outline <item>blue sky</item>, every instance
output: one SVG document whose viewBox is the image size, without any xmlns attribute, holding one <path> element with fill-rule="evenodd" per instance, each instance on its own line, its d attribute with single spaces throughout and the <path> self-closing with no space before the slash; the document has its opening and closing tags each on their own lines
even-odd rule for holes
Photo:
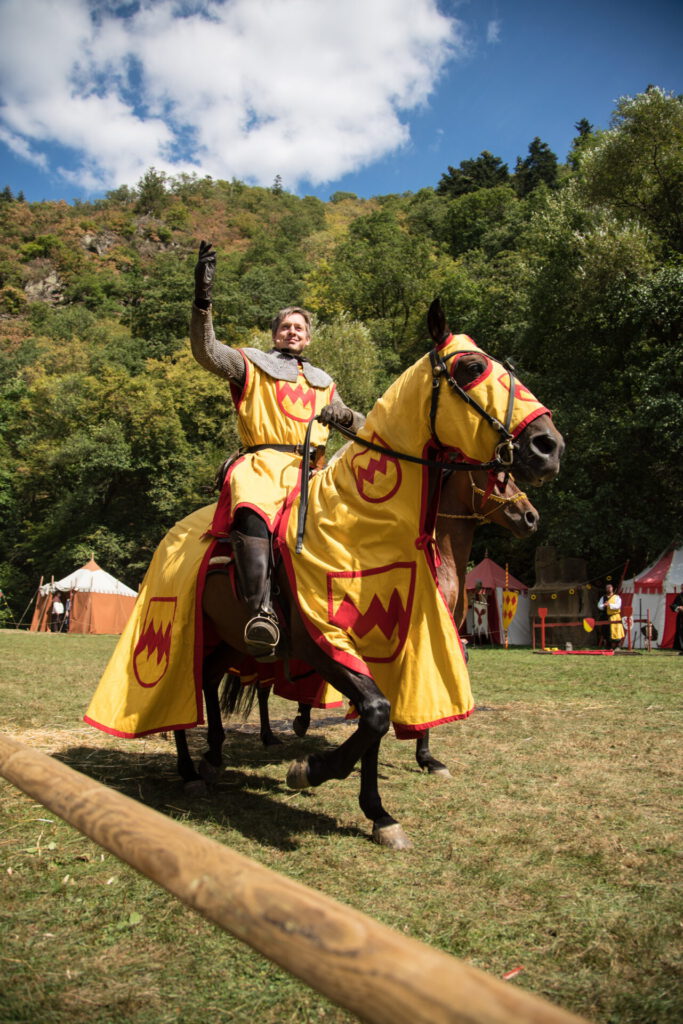
<svg viewBox="0 0 683 1024">
<path fill-rule="evenodd" d="M 303 0 L 0 0 L 0 183 L 34 201 L 45 199 L 92 199 L 121 184 L 134 185 L 150 165 L 171 174 L 193 172 L 269 186 L 278 173 L 289 191 L 326 198 L 337 189 L 366 197 L 435 186 L 445 169 L 488 149 L 512 167 L 537 135 L 564 161 L 580 118 L 607 129 L 616 100 L 653 84 L 672 92 L 683 93 L 683 4 L 678 0 L 653 0 L 649 3 L 592 0 Z"/>
</svg>

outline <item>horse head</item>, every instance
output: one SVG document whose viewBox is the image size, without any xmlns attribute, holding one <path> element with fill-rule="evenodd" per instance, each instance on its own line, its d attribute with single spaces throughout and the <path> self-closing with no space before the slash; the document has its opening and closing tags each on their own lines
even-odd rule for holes
<svg viewBox="0 0 683 1024">
<path fill-rule="evenodd" d="M 442 397 L 440 411 L 433 415 L 434 433 L 443 445 L 459 448 L 458 434 L 449 436 L 448 423 L 462 418 L 463 408 L 455 418 L 450 407 L 444 408 L 450 401 L 459 399 L 465 402 L 465 415 L 469 422 L 470 448 L 461 450 L 462 460 L 474 465 L 485 463 L 493 450 L 501 461 L 501 468 L 514 470 L 515 477 L 524 485 L 537 486 L 552 479 L 558 474 L 565 445 L 562 436 L 553 424 L 551 414 L 519 380 L 511 367 L 492 358 L 465 335 L 452 336 L 439 299 L 435 299 L 428 312 L 428 327 L 435 344 L 431 360 L 458 395 Z"/>
<path fill-rule="evenodd" d="M 539 513 L 522 490 L 518 487 L 510 474 L 490 472 L 474 468 L 466 472 L 453 472 L 444 483 L 441 494 L 439 516 L 445 520 L 458 520 L 481 525 L 489 522 L 507 529 L 518 539 L 528 537 L 537 530 L 540 518 Z"/>
</svg>

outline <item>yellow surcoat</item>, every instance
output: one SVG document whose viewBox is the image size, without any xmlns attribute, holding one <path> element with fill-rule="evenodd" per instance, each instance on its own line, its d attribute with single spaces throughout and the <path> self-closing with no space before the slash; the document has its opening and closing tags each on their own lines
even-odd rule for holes
<svg viewBox="0 0 683 1024">
<path fill-rule="evenodd" d="M 234 394 L 241 445 L 245 449 L 260 445 L 302 445 L 310 422 L 334 396 L 334 383 L 322 388 L 313 386 L 306 380 L 300 365 L 296 383 L 276 379 L 254 364 L 242 353 L 245 359 L 246 379 L 241 394 Z M 272 531 L 286 497 L 298 483 L 301 458 L 299 454 L 268 449 L 247 453 L 234 462 L 228 473 L 212 533 L 218 537 L 228 533 L 236 510 L 241 507 L 254 509 L 264 518 Z M 325 446 L 329 431 L 327 427 L 317 422 L 312 426 L 311 441 L 313 446 Z"/>
</svg>

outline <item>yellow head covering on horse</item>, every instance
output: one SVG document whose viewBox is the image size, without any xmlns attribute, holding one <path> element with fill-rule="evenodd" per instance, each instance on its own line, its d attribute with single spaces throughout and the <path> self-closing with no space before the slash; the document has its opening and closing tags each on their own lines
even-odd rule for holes
<svg viewBox="0 0 683 1024">
<path fill-rule="evenodd" d="M 310 485 L 308 518 L 302 554 L 295 554 L 299 492 L 290 495 L 277 536 L 293 588 L 311 635 L 331 657 L 350 668 L 372 676 L 392 705 L 392 719 L 398 736 L 408 736 L 427 727 L 467 716 L 474 710 L 468 673 L 457 629 L 437 583 L 434 530 L 440 487 L 430 487 L 429 468 L 365 446 L 358 440 L 337 461 L 315 476 Z M 405 372 L 381 397 L 369 415 L 359 437 L 383 448 L 429 460 L 439 456 L 431 424 L 433 373 L 429 355 Z M 441 445 L 459 459 L 476 464 L 489 463 L 502 437 L 496 428 L 441 382 L 442 392 L 433 418 Z M 510 376 L 502 365 L 487 357 L 486 371 L 465 389 L 489 414 L 504 423 L 509 413 L 509 433 L 515 435 L 532 419 L 548 410 L 518 384 L 510 401 Z M 480 351 L 470 338 L 452 335 L 436 350 L 449 371 L 461 352 Z"/>
</svg>

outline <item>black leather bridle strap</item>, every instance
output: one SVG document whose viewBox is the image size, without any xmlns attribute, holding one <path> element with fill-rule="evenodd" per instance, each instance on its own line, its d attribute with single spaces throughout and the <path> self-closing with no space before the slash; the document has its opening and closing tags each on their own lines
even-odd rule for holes
<svg viewBox="0 0 683 1024">
<path fill-rule="evenodd" d="M 509 376 L 510 390 L 504 425 L 491 415 L 459 385 L 449 373 L 444 358 L 434 348 L 429 352 L 432 368 L 432 394 L 430 406 L 430 429 L 433 440 L 445 455 L 441 460 L 424 459 L 380 445 L 359 436 L 349 429 L 336 423 L 331 424 L 345 437 L 363 447 L 400 460 L 446 471 L 472 469 L 471 464 L 456 461 L 439 439 L 436 430 L 436 420 L 441 380 L 445 379 L 450 387 L 487 422 L 501 435 L 502 439 L 495 449 L 495 458 L 487 463 L 476 463 L 476 469 L 499 469 L 508 472 L 514 458 L 513 439 L 509 429 L 511 423 L 514 406 L 515 378 L 510 363 L 504 364 Z M 310 468 L 310 440 L 312 427 L 318 416 L 309 422 L 306 434 L 301 471 L 301 482 L 296 544 L 296 553 L 301 553 L 308 506 L 308 484 Z M 462 353 L 449 353 L 448 358 Z"/>
</svg>

